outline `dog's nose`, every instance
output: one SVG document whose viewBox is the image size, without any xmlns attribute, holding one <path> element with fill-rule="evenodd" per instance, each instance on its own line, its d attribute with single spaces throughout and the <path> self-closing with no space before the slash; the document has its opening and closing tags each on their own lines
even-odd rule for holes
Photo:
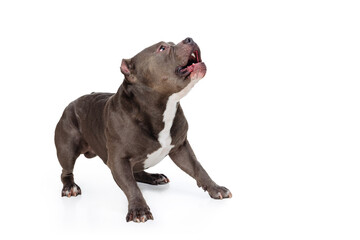
<svg viewBox="0 0 360 240">
<path fill-rule="evenodd" d="M 183 42 L 185 44 L 193 44 L 194 43 L 193 39 L 188 37 L 189 38 L 184 39 Z"/>
</svg>

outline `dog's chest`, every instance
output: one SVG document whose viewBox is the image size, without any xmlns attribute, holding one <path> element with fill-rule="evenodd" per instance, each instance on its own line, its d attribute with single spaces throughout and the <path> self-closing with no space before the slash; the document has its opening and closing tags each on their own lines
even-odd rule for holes
<svg viewBox="0 0 360 240">
<path fill-rule="evenodd" d="M 160 131 L 158 135 L 158 139 L 157 139 L 161 146 L 160 148 L 153 152 L 147 155 L 147 156 L 144 162 L 144 168 L 146 169 L 155 165 L 158 163 L 168 155 L 170 151 L 174 146 L 175 145 L 171 145 L 172 139 L 170 132 L 171 127 L 172 127 L 175 116 L 177 110 L 177 106 L 178 100 L 177 102 L 175 97 L 174 99 L 174 94 L 170 96 L 166 105 L 166 108 L 163 114 L 163 116 L 164 128 Z"/>
<path fill-rule="evenodd" d="M 190 84 L 181 91 L 177 93 L 172 94 L 169 98 L 167 102 L 165 110 L 163 116 L 164 127 L 158 135 L 158 142 L 160 143 L 161 147 L 152 153 L 148 154 L 144 162 L 144 170 L 155 165 L 158 163 L 168 155 L 170 151 L 175 145 L 171 145 L 172 139 L 170 132 L 171 128 L 173 124 L 176 113 L 179 100 L 190 90 L 193 85 L 194 84 Z"/>
</svg>

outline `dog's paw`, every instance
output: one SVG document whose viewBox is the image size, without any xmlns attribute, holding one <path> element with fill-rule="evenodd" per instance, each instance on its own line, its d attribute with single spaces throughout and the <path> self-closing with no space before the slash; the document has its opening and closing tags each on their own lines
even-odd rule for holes
<svg viewBox="0 0 360 240">
<path fill-rule="evenodd" d="M 134 174 L 134 176 L 136 181 L 153 185 L 161 185 L 169 183 L 171 181 L 163 174 L 156 174 L 148 173 L 144 171 L 137 173 Z"/>
<path fill-rule="evenodd" d="M 150 211 L 149 207 L 142 207 L 138 208 L 130 208 L 126 217 L 126 221 L 128 222 L 131 221 L 139 223 L 141 222 L 143 223 L 147 221 L 148 220 L 152 220 L 154 219 L 152 214 Z"/>
<path fill-rule="evenodd" d="M 70 197 L 72 196 L 77 197 L 75 196 L 81 195 L 81 190 L 79 186 L 74 183 L 75 184 L 69 185 L 65 185 L 62 190 L 62 197 L 67 196 L 65 197 Z"/>
<path fill-rule="evenodd" d="M 155 185 L 161 185 L 169 183 L 171 181 L 163 174 L 150 174 L 151 176 L 150 175 L 151 180 L 150 184 Z"/>
<path fill-rule="evenodd" d="M 215 199 L 219 199 L 230 198 L 232 197 L 231 191 L 226 188 L 221 186 L 213 186 L 215 187 L 210 187 L 206 189 L 211 197 Z"/>
</svg>

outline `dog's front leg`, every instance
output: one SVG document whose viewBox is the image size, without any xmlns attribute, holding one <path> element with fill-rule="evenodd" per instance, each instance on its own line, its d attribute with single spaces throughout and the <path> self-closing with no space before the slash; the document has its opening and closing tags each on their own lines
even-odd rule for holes
<svg viewBox="0 0 360 240">
<path fill-rule="evenodd" d="M 126 217 L 127 222 L 131 221 L 138 222 L 144 222 L 150 219 L 153 220 L 153 217 L 147 204 L 134 178 L 132 170 L 129 160 L 130 159 L 112 158 L 110 156 L 108 164 L 111 170 L 113 177 L 118 185 L 124 192 L 128 200 L 128 213 Z"/>
<path fill-rule="evenodd" d="M 231 192 L 227 188 L 217 185 L 209 176 L 205 170 L 197 160 L 195 155 L 187 139 L 182 145 L 170 152 L 169 156 L 174 162 L 177 166 L 192 177 L 197 181 L 197 185 L 207 191 L 211 197 L 216 199 L 231 198 L 232 196 Z"/>
</svg>

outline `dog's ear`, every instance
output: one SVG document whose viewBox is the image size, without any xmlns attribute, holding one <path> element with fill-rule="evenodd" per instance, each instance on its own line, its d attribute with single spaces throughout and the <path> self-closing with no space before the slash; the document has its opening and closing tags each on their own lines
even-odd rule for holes
<svg viewBox="0 0 360 240">
<path fill-rule="evenodd" d="M 121 72 L 124 74 L 125 78 L 126 79 L 131 82 L 134 82 L 135 80 L 135 78 L 132 72 L 134 69 L 134 65 L 131 60 L 132 59 L 123 59 L 120 68 Z"/>
</svg>

